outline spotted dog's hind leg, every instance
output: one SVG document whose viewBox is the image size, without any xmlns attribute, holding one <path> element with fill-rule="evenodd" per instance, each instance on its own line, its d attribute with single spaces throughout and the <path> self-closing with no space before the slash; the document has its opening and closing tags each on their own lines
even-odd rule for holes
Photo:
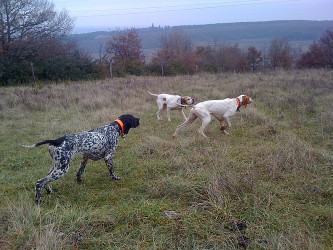
<svg viewBox="0 0 333 250">
<path fill-rule="evenodd" d="M 66 174 L 68 170 L 68 166 L 65 171 L 53 171 L 49 173 L 46 177 L 37 181 L 35 189 L 35 200 L 37 204 L 40 204 L 41 202 L 41 190 L 44 186 L 46 188 L 48 193 L 51 191 L 52 193 L 52 189 L 49 188 L 48 184 L 56 180 L 57 180 Z"/>
<path fill-rule="evenodd" d="M 37 204 L 41 204 L 41 191 L 43 187 L 45 187 L 48 193 L 53 191 L 52 190 L 49 186 L 50 183 L 56 180 L 57 180 L 63 176 L 67 173 L 70 165 L 72 155 L 68 152 L 61 152 L 59 151 L 53 155 L 53 159 L 52 168 L 51 170 L 46 177 L 37 181 L 35 188 L 35 200 Z"/>
<path fill-rule="evenodd" d="M 46 184 L 44 187 L 46 190 L 48 194 L 50 194 L 54 192 L 51 187 L 50 185 Z"/>
<path fill-rule="evenodd" d="M 80 167 L 76 175 L 77 177 L 77 182 L 79 183 L 83 183 L 83 181 L 84 181 L 82 176 L 83 176 L 87 162 L 88 162 L 88 158 L 84 156 L 83 155 L 83 159 L 80 165 Z"/>
</svg>

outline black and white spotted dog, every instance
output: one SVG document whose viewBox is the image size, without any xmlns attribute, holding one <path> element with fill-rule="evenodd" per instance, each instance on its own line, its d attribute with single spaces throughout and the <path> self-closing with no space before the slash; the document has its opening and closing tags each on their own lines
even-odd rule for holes
<svg viewBox="0 0 333 250">
<path fill-rule="evenodd" d="M 88 159 L 97 160 L 104 159 L 108 168 L 111 179 L 117 180 L 121 179 L 114 174 L 113 158 L 118 142 L 118 138 L 127 134 L 131 128 L 135 128 L 139 126 L 139 118 L 127 114 L 121 116 L 116 120 L 110 124 L 88 131 L 67 135 L 54 140 L 47 140 L 39 142 L 30 146 L 24 146 L 31 148 L 45 144 L 49 144 L 49 152 L 52 158 L 52 168 L 48 175 L 44 178 L 37 181 L 35 189 L 35 199 L 38 204 L 41 202 L 41 190 L 44 186 L 48 193 L 52 193 L 53 191 L 49 185 L 53 181 L 57 180 L 67 173 L 72 159 L 76 154 L 83 154 L 83 159 L 77 174 L 77 183 L 83 183 L 83 175 Z"/>
</svg>

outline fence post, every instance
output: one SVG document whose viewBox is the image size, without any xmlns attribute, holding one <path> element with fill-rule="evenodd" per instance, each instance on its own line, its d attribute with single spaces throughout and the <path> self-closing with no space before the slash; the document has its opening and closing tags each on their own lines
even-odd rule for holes
<svg viewBox="0 0 333 250">
<path fill-rule="evenodd" d="M 109 74 L 110 72 L 110 77 L 113 78 L 112 67 L 112 59 L 110 59 L 109 66 L 109 72 L 110 70 Z"/>
<path fill-rule="evenodd" d="M 35 79 L 34 66 L 32 61 L 31 63 L 31 70 L 33 78 L 33 82 L 35 83 Z"/>
</svg>

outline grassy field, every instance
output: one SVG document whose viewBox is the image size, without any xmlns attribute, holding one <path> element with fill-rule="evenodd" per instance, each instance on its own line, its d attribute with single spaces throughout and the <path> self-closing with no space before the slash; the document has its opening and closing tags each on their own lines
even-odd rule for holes
<svg viewBox="0 0 333 250">
<path fill-rule="evenodd" d="M 333 71 L 321 70 L 286 72 L 280 71 L 263 74 L 226 74 L 170 77 L 166 78 L 152 77 L 128 78 L 91 82 L 65 83 L 52 85 L 38 84 L 34 86 L 0 88 L 0 191 L 3 197 L 0 201 L 0 249 L 243 249 L 331 249 L 333 245 Z M 22 148 L 21 144 L 31 144 L 46 139 L 53 139 L 66 134 L 87 130 L 109 123 L 125 112 L 142 118 L 140 127 L 131 130 L 126 139 L 120 139 L 114 160 L 116 174 L 122 177 L 122 181 L 111 181 L 103 161 L 88 163 L 84 185 L 75 184 L 80 157 L 75 158 L 67 175 L 52 185 L 56 192 L 48 196 L 44 190 L 42 204 L 38 207 L 34 202 L 34 188 L 36 181 L 46 175 L 51 163 L 46 146 L 30 149 Z M 157 109 L 155 98 L 148 94 L 148 90 L 157 93 L 163 92 L 195 96 L 196 102 L 212 99 L 221 99 L 246 94 L 254 98 L 254 103 L 231 118 L 233 126 L 229 135 L 221 134 L 217 121 L 212 121 L 207 132 L 210 139 L 204 139 L 198 132 L 199 120 L 183 131 L 174 140 L 171 135 L 183 119 L 176 111 L 171 114 L 172 122 L 167 122 L 165 112 L 163 121 L 157 121 L 155 113 Z"/>
</svg>

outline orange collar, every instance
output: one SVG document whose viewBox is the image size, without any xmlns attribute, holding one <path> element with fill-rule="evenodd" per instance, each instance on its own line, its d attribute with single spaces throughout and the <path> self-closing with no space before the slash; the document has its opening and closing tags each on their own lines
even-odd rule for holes
<svg viewBox="0 0 333 250">
<path fill-rule="evenodd" d="M 125 128 L 124 127 L 124 123 L 119 119 L 114 120 L 118 123 L 121 128 L 122 134 L 123 136 L 124 134 Z"/>
<path fill-rule="evenodd" d="M 239 99 L 237 97 L 236 100 L 238 109 L 241 105 L 241 103 Z"/>
<path fill-rule="evenodd" d="M 240 111 L 241 103 L 238 97 L 237 99 L 236 97 L 237 107 L 236 111 L 239 112 Z"/>
</svg>

